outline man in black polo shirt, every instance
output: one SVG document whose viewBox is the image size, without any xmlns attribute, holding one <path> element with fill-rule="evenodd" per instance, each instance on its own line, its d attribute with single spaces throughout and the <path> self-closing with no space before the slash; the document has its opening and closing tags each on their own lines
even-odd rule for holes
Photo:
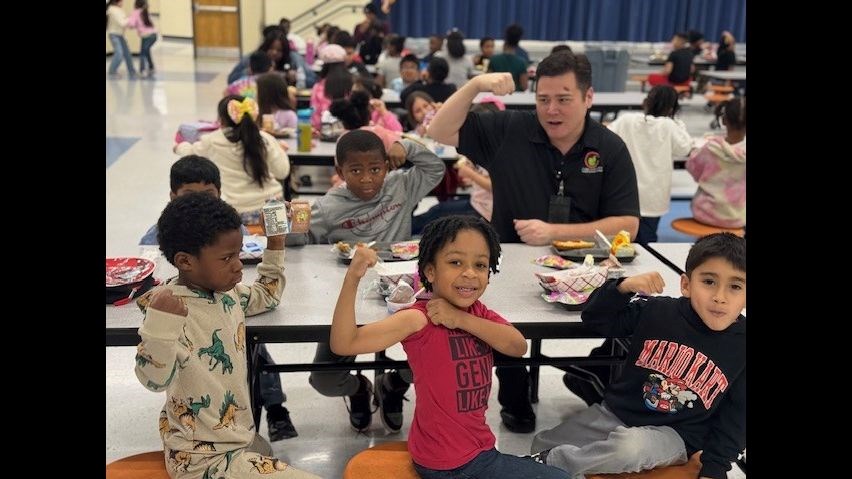
<svg viewBox="0 0 852 479">
<path fill-rule="evenodd" d="M 509 73 L 493 73 L 476 76 L 447 100 L 430 124 L 426 134 L 440 142 L 458 147 L 458 151 L 481 164 L 491 175 L 494 196 L 492 222 L 502 242 L 524 242 L 531 245 L 547 245 L 552 241 L 594 236 L 596 228 L 609 235 L 625 229 L 635 238 L 639 222 L 639 198 L 635 172 L 628 150 L 620 138 L 589 117 L 588 110 L 592 103 L 591 67 L 586 56 L 559 51 L 545 58 L 537 67 L 536 111 L 509 110 L 501 112 L 468 113 L 470 105 L 477 93 L 486 92 L 502 95 L 514 92 L 514 83 Z M 502 406 L 501 417 L 508 429 L 518 432 L 531 432 L 535 427 L 535 416 L 529 400 L 528 375 L 525 368 L 496 368 L 501 387 L 497 396 Z"/>
</svg>

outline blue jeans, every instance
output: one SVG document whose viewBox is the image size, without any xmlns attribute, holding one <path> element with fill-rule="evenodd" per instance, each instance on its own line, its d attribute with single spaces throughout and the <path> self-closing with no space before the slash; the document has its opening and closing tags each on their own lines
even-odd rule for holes
<svg viewBox="0 0 852 479">
<path fill-rule="evenodd" d="M 139 72 L 141 73 L 145 71 L 146 67 L 146 60 L 151 73 L 155 70 L 151 55 L 151 48 L 157 39 L 157 34 L 154 33 L 141 39 Z"/>
<path fill-rule="evenodd" d="M 136 75 L 136 72 L 132 64 L 131 54 L 125 38 L 123 35 L 113 34 L 109 34 L 109 38 L 112 44 L 114 51 L 113 57 L 108 70 L 110 74 L 116 74 L 122 59 L 126 62 L 128 72 L 131 77 Z"/>
<path fill-rule="evenodd" d="M 524 478 L 529 479 L 569 479 L 570 475 L 566 472 L 552 466 L 541 464 L 531 459 L 511 455 L 503 454 L 493 448 L 481 453 L 468 463 L 455 469 L 449 470 L 433 470 L 414 463 L 414 468 L 422 479 L 499 479 L 503 478 L 510 479 Z"/>
<path fill-rule="evenodd" d="M 260 375 L 260 391 L 264 406 L 268 409 L 271 406 L 280 405 L 286 401 L 286 395 L 283 391 L 280 377 L 280 373 L 263 371 Z M 265 345 L 266 344 L 258 344 L 258 366 L 268 364 L 275 364 Z"/>
</svg>

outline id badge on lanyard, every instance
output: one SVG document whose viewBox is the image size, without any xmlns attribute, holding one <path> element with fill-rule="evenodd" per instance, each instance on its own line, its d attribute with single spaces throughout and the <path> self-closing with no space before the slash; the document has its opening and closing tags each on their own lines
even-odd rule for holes
<svg viewBox="0 0 852 479">
<path fill-rule="evenodd" d="M 564 194 L 564 185 L 565 181 L 562 172 L 558 170 L 556 175 L 559 182 L 559 188 L 557 194 L 551 196 L 549 206 L 548 223 L 569 223 L 570 209 L 571 199 Z"/>
</svg>

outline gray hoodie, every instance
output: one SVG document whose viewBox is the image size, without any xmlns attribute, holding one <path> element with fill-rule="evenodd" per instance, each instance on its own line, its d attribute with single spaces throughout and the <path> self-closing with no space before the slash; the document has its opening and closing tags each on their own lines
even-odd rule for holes
<svg viewBox="0 0 852 479">
<path fill-rule="evenodd" d="M 398 169 L 388 173 L 380 190 L 370 201 L 362 201 L 347 188 L 334 188 L 312 204 L 310 231 L 314 242 L 322 244 L 344 241 L 396 241 L 409 239 L 411 235 L 411 217 L 420 200 L 439 184 L 444 175 L 446 168 L 442 160 L 422 144 L 414 140 L 404 139 L 400 141 L 406 151 L 406 158 L 414 165 L 407 170 Z"/>
</svg>

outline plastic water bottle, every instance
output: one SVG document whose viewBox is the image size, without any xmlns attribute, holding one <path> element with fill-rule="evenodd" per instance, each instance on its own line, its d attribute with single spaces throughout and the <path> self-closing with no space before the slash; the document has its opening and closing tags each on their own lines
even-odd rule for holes
<svg viewBox="0 0 852 479">
<path fill-rule="evenodd" d="M 312 132 L 311 117 L 313 110 L 312 108 L 307 108 L 298 110 L 297 115 L 298 118 L 297 129 L 298 134 L 297 139 L 297 150 L 300 152 L 310 152 L 312 148 Z"/>
<path fill-rule="evenodd" d="M 306 88 L 306 74 L 304 68 L 300 65 L 297 70 L 296 75 L 296 89 L 302 90 Z"/>
</svg>

